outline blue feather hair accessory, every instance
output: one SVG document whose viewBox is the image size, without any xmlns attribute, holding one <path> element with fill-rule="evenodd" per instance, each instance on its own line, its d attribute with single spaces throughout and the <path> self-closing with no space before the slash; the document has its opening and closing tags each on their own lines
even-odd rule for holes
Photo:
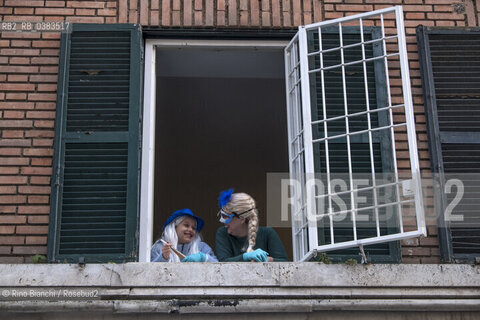
<svg viewBox="0 0 480 320">
<path fill-rule="evenodd" d="M 223 207 L 229 202 L 234 191 L 234 189 L 227 189 L 229 190 L 223 191 L 221 192 L 219 197 L 218 199 L 219 207 L 221 208 Z"/>
</svg>

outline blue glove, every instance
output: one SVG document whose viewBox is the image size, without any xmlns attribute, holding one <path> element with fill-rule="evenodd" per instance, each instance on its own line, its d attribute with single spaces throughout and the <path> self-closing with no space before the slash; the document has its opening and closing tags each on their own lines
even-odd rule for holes
<svg viewBox="0 0 480 320">
<path fill-rule="evenodd" d="M 180 261 L 182 262 L 205 262 L 206 260 L 206 255 L 202 252 L 197 252 L 199 253 L 192 254 L 185 257 L 185 258 Z"/>
<path fill-rule="evenodd" d="M 259 262 L 268 262 L 267 254 L 268 256 L 269 254 L 268 253 L 261 249 L 257 249 L 251 252 L 247 252 L 243 254 L 243 260 L 245 261 L 249 261 L 253 260 Z"/>
</svg>

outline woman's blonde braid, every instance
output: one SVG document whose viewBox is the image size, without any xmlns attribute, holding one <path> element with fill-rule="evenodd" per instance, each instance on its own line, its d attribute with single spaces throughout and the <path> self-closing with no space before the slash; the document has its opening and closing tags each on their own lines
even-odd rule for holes
<svg viewBox="0 0 480 320">
<path fill-rule="evenodd" d="M 248 241 L 249 245 L 247 251 L 248 252 L 254 251 L 253 250 L 253 249 L 256 243 L 256 239 L 257 235 L 259 221 L 258 220 L 258 212 L 256 208 L 255 207 L 255 202 L 251 196 L 249 200 L 251 207 L 256 209 L 253 209 L 251 214 L 248 218 Z"/>
</svg>

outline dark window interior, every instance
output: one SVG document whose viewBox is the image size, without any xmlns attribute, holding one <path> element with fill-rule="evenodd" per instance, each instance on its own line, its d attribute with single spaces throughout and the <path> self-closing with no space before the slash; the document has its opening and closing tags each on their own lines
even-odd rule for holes
<svg viewBox="0 0 480 320">
<path fill-rule="evenodd" d="M 266 173 L 271 172 L 288 172 L 288 155 L 283 53 L 283 49 L 231 48 L 157 48 L 156 136 L 155 155 L 154 240 L 161 235 L 163 222 L 175 210 L 187 207 L 206 221 L 202 235 L 205 241 L 215 250 L 215 231 L 222 226 L 215 215 L 218 210 L 217 199 L 220 191 L 233 187 L 236 192 L 247 192 L 255 198 L 260 214 L 260 225 L 266 225 Z M 276 228 L 291 259 L 291 228 Z"/>
</svg>

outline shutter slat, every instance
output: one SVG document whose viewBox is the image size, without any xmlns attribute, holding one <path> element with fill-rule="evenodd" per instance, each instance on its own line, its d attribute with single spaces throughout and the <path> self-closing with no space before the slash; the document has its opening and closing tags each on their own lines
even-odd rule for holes
<svg viewBox="0 0 480 320">
<path fill-rule="evenodd" d="M 479 106 L 480 98 L 480 36 L 473 34 L 450 35 L 442 34 L 429 34 L 429 40 L 433 77 L 438 108 L 438 119 L 440 131 L 470 131 L 475 132 L 480 131 L 480 127 L 477 120 L 480 119 L 480 110 Z"/>
<path fill-rule="evenodd" d="M 55 156 L 59 161 L 59 183 L 52 187 L 52 203 L 58 203 L 58 207 L 52 206 L 51 219 L 57 227 L 53 232 L 49 232 L 49 259 L 53 261 L 68 261 L 77 262 L 80 256 L 88 262 L 129 261 L 135 260 L 137 252 L 135 235 L 138 216 L 138 172 L 139 114 L 141 98 L 141 33 L 137 25 L 116 24 L 112 25 L 74 24 L 70 33 L 62 34 L 62 54 L 63 68 L 59 68 L 59 99 L 57 109 L 57 122 L 63 122 L 55 138 Z"/>
<path fill-rule="evenodd" d="M 475 247 L 480 253 L 480 229 L 471 227 L 480 225 L 480 215 L 478 209 L 480 206 L 480 181 L 471 175 L 473 173 L 480 173 L 480 144 L 442 144 L 442 150 L 444 169 L 446 175 L 446 179 L 452 178 L 461 179 L 464 186 L 464 193 L 459 203 L 453 209 L 451 213 L 454 216 L 462 215 L 464 217 L 463 221 L 451 221 L 450 226 L 452 242 L 451 241 L 452 248 L 455 254 L 475 254 Z M 446 196 L 448 203 L 451 203 L 457 194 L 457 192 L 452 192 Z"/>
<path fill-rule="evenodd" d="M 124 79 L 129 79 L 130 71 L 130 31 L 109 33 L 112 38 L 106 36 L 102 32 L 73 36 L 70 57 L 70 74 L 72 80 L 69 84 L 69 93 L 68 98 L 69 112 L 67 116 L 67 131 L 86 131 L 90 130 L 103 131 L 128 131 L 128 108 L 130 94 L 128 82 L 123 82 L 121 86 L 117 81 L 111 81 L 111 79 L 118 76 Z M 84 105 L 78 103 L 94 101 L 96 109 L 94 113 L 95 117 L 84 117 L 74 115 L 84 112 Z M 107 110 L 103 105 L 110 106 L 112 102 L 126 106 L 127 108 Z"/>
</svg>

